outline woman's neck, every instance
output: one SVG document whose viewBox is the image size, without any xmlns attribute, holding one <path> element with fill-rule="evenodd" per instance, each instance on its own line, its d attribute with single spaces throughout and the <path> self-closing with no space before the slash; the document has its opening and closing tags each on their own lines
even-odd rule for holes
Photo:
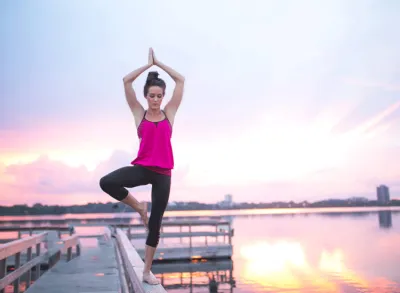
<svg viewBox="0 0 400 293">
<path fill-rule="evenodd" d="M 149 116 L 151 116 L 156 117 L 161 115 L 162 113 L 161 109 L 149 109 L 151 108 L 147 109 L 147 112 Z"/>
</svg>

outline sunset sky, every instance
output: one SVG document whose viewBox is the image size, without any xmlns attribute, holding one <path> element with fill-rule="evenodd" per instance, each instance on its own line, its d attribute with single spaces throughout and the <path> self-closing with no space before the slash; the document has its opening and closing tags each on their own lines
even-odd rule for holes
<svg viewBox="0 0 400 293">
<path fill-rule="evenodd" d="M 125 100 L 122 81 L 123 76 L 147 62 L 148 47 L 153 47 L 157 58 L 186 76 L 185 94 L 174 125 L 173 140 L 175 159 L 170 200 L 212 202 L 220 201 L 229 192 L 237 202 L 292 200 L 296 201 L 357 196 L 375 197 L 376 185 L 388 184 L 392 198 L 400 198 L 400 40 L 398 36 L 400 2 L 396 0 L 378 1 L 363 0 L 207 1 L 103 1 L 95 0 L 77 1 L 6 1 L 0 1 L 0 205 L 27 203 L 67 204 L 111 201 L 110 197 L 101 191 L 97 181 L 110 171 L 129 164 L 139 149 L 133 117 Z M 146 72 L 133 84 L 139 98 L 146 105 L 142 95 Z M 171 96 L 173 81 L 159 68 L 154 67 L 167 82 L 166 102 Z M 150 199 L 150 185 L 135 189 L 139 199 Z"/>
</svg>

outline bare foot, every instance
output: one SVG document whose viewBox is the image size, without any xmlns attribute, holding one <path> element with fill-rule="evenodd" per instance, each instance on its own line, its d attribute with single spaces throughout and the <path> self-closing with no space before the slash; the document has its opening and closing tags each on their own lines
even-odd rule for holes
<svg viewBox="0 0 400 293">
<path fill-rule="evenodd" d="M 145 282 L 151 285 L 156 285 L 160 284 L 160 281 L 150 272 L 145 273 L 144 271 L 143 276 L 143 282 Z"/>
<path fill-rule="evenodd" d="M 148 230 L 148 224 L 147 207 L 147 203 L 145 202 L 141 202 L 139 205 L 139 213 L 142 221 L 146 230 L 147 232 Z"/>
</svg>

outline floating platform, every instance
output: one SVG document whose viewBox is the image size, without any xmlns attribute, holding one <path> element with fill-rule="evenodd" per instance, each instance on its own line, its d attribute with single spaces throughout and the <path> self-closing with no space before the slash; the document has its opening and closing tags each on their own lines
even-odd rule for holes
<svg viewBox="0 0 400 293">
<path fill-rule="evenodd" d="M 233 254 L 233 248 L 231 239 L 233 236 L 233 232 L 230 221 L 218 219 L 210 219 L 206 220 L 200 219 L 177 219 L 173 220 L 163 221 L 160 239 L 154 258 L 154 263 L 173 261 L 191 261 L 197 259 L 209 260 L 230 259 Z M 145 251 L 145 241 L 147 234 L 144 230 L 141 224 L 128 225 L 130 226 L 120 225 L 126 228 L 125 232 L 141 258 L 144 259 Z M 200 229 L 203 227 L 209 226 L 208 231 L 192 231 L 192 228 Z M 179 231 L 166 231 L 170 228 L 174 229 Z"/>
<path fill-rule="evenodd" d="M 233 263 L 231 259 L 227 260 L 207 261 L 180 262 L 154 263 L 152 266 L 152 270 L 153 274 L 170 274 L 181 273 L 200 272 L 209 273 L 207 272 L 226 271 L 233 271 Z"/>
<path fill-rule="evenodd" d="M 154 263 L 165 261 L 187 260 L 190 261 L 196 259 L 230 259 L 233 253 L 232 245 L 227 244 L 202 245 L 189 247 L 188 245 L 180 244 L 175 243 L 170 246 L 167 246 L 160 243 L 156 251 L 154 258 Z M 142 259 L 144 259 L 145 251 L 144 244 L 141 248 L 133 244 L 136 250 Z"/>
</svg>

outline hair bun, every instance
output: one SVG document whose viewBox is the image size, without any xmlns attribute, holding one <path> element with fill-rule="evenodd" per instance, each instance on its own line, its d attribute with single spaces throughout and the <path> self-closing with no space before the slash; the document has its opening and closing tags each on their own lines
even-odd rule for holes
<svg viewBox="0 0 400 293">
<path fill-rule="evenodd" d="M 146 82 L 148 82 L 152 80 L 158 79 L 159 73 L 156 71 L 151 71 L 150 73 L 149 71 Z"/>
</svg>

